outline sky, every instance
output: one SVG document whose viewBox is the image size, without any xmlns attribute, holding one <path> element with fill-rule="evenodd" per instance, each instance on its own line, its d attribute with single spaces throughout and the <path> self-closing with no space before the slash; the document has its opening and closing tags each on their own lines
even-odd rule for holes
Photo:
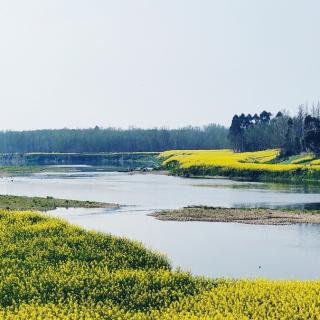
<svg viewBox="0 0 320 320">
<path fill-rule="evenodd" d="M 18 130 L 67 127 L 78 128 L 92 127 L 96 125 L 103 127 L 176 127 L 217 123 L 228 126 L 234 113 L 258 113 L 265 109 L 275 113 L 280 109 L 287 109 L 294 115 L 299 104 L 312 104 L 320 99 L 320 0 L 118 0 L 0 0 L 0 130 Z"/>
</svg>

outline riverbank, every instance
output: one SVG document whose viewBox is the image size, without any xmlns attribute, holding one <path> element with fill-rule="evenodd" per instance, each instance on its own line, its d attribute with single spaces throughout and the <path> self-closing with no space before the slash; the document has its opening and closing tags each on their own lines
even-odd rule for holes
<svg viewBox="0 0 320 320">
<path fill-rule="evenodd" d="M 273 209 L 229 208 L 223 208 L 200 206 L 196 206 L 192 207 L 187 207 L 175 210 L 166 210 L 150 214 L 154 217 L 159 220 L 186 221 L 224 222 L 231 222 L 262 225 L 280 225 L 302 223 L 320 224 L 320 211 L 284 210 Z"/>
<path fill-rule="evenodd" d="M 98 153 L 0 153 L 0 165 L 4 167 L 13 166 L 14 167 L 28 166 L 32 167 L 37 166 L 68 165 L 81 165 L 104 166 L 121 167 L 125 168 L 148 167 L 155 167 L 159 165 L 157 158 L 159 152 L 100 152 Z"/>
<path fill-rule="evenodd" d="M 59 207 L 62 208 L 108 208 L 112 209 L 121 207 L 117 204 L 91 201 L 84 201 L 63 199 L 59 199 L 51 197 L 32 197 L 20 196 L 4 195 L 0 195 L 0 209 L 12 210 L 25 211 L 23 210 L 42 211 L 46 211 L 53 210 Z"/>
<path fill-rule="evenodd" d="M 165 175 L 169 175 L 169 172 L 164 170 L 159 170 L 154 163 L 153 167 L 149 167 L 139 166 L 139 163 L 131 163 L 131 166 L 120 165 L 112 164 L 103 166 L 82 164 L 74 165 L 41 165 L 27 166 L 23 165 L 19 166 L 0 166 L 0 179 L 5 178 L 38 173 L 70 173 L 87 171 L 96 172 L 126 172 L 130 174 L 150 174 Z M 140 165 L 147 164 L 145 163 L 140 163 Z"/>
<path fill-rule="evenodd" d="M 59 219 L 50 218 L 46 215 L 33 212 L 21 212 L 0 210 L 0 290 L 0 319 L 88 319 L 159 320 L 222 319 L 316 319 L 320 317 L 318 305 L 320 288 L 320 281 L 286 281 L 206 279 L 194 276 L 189 273 L 173 270 L 165 257 L 149 250 L 139 243 L 106 234 L 87 231 L 69 224 Z"/>
<path fill-rule="evenodd" d="M 0 178 L 5 178 L 18 176 L 25 175 L 40 173 L 50 173 L 54 172 L 55 173 L 76 172 L 81 171 L 85 166 L 88 171 L 90 167 L 91 166 L 81 165 L 76 165 L 72 166 L 64 165 L 59 166 L 59 165 L 23 165 L 19 166 L 0 166 Z"/>
<path fill-rule="evenodd" d="M 220 176 L 251 181 L 267 181 L 290 182 L 320 182 L 320 161 L 314 157 L 302 155 L 284 159 L 279 158 L 279 149 L 261 151 L 237 153 L 230 150 L 175 150 L 162 152 L 159 157 L 162 161 L 162 168 L 170 171 L 170 174 L 188 177 Z"/>
</svg>

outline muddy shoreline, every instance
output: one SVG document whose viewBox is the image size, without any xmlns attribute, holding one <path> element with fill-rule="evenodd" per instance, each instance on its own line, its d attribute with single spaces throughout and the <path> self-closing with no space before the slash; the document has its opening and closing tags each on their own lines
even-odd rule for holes
<svg viewBox="0 0 320 320">
<path fill-rule="evenodd" d="M 200 206 L 193 207 L 187 207 L 175 210 L 166 210 L 153 213 L 152 216 L 159 220 L 176 221 L 192 221 L 215 222 L 231 222 L 248 224 L 267 225 L 282 225 L 302 223 L 320 224 L 320 211 L 314 210 L 315 211 L 293 210 L 252 208 L 254 209 L 241 208 L 224 208 Z"/>
</svg>

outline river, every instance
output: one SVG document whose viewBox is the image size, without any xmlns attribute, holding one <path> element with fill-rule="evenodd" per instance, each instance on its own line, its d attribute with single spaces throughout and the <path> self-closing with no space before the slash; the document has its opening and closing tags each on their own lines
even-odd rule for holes
<svg viewBox="0 0 320 320">
<path fill-rule="evenodd" d="M 179 267 L 194 274 L 213 277 L 238 278 L 255 278 L 260 277 L 276 279 L 320 279 L 320 225 L 309 225 L 303 224 L 280 226 L 250 225 L 231 223 L 187 222 L 159 221 L 147 215 L 157 210 L 178 208 L 189 205 L 204 205 L 234 207 L 291 207 L 320 208 L 320 188 L 316 186 L 290 185 L 233 181 L 226 179 L 193 179 L 151 174 L 133 174 L 114 172 L 95 172 L 84 167 L 77 172 L 56 172 L 38 173 L 10 178 L 1 178 L 0 183 L 0 194 L 35 196 L 51 196 L 70 199 L 100 201 L 123 204 L 120 209 L 56 209 L 48 214 L 63 218 L 72 223 L 88 229 L 110 233 L 140 241 L 153 250 L 166 254 L 174 267 Z"/>
</svg>

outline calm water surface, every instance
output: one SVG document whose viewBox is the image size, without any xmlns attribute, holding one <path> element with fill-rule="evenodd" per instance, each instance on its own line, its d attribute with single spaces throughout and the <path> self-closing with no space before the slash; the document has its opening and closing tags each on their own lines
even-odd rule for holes
<svg viewBox="0 0 320 320">
<path fill-rule="evenodd" d="M 176 208 L 188 205 L 205 205 L 234 207 L 238 206 L 287 207 L 319 207 L 320 197 L 320 189 L 316 186 L 301 186 L 257 183 L 239 182 L 222 179 L 188 179 L 157 175 L 150 175 L 109 172 L 87 172 L 84 167 L 81 172 L 65 173 L 48 173 L 0 179 L 0 194 L 7 194 L 37 196 L 52 196 L 73 199 L 112 202 L 126 205 L 119 210 L 99 209 L 58 209 L 49 213 L 66 219 L 70 222 L 86 228 L 110 233 L 141 241 L 148 247 L 166 254 L 174 266 L 178 266 L 195 274 L 216 277 L 260 277 L 294 279 L 313 279 L 320 278 L 320 225 L 265 226 L 230 223 L 188 222 L 171 222 L 159 221 L 146 215 L 157 210 Z"/>
</svg>

